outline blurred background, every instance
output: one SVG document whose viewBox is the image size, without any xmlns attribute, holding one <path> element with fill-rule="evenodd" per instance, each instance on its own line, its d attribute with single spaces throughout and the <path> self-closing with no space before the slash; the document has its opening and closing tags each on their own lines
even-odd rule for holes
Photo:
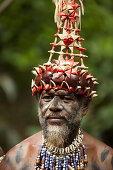
<svg viewBox="0 0 113 170">
<path fill-rule="evenodd" d="M 41 129 L 37 115 L 37 105 L 35 97 L 31 97 L 31 91 L 30 87 L 33 76 L 31 73 L 32 68 L 47 61 L 49 55 L 48 51 L 52 47 L 48 44 L 54 41 L 54 35 L 57 31 L 56 25 L 54 22 L 54 5 L 51 0 L 0 0 L 0 144 L 5 152 L 18 143 L 29 136 L 35 133 Z M 82 18 L 82 28 L 81 37 L 86 39 L 83 46 L 87 48 L 86 54 L 90 57 L 85 62 L 86 66 L 89 66 L 89 72 L 93 73 L 94 76 L 98 78 L 99 84 L 97 88 L 98 93 L 98 97 L 92 101 L 89 111 L 82 124 L 83 129 L 100 140 L 113 147 L 113 76 L 113 0 L 84 0 L 85 14 Z"/>
</svg>

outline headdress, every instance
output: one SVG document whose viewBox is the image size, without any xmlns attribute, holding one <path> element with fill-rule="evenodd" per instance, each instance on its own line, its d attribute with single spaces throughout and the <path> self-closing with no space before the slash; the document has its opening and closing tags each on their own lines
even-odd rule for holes
<svg viewBox="0 0 113 170">
<path fill-rule="evenodd" d="M 52 47 L 53 48 L 49 51 L 50 55 L 48 62 L 38 66 L 33 68 L 35 69 L 31 72 L 36 76 L 34 81 L 33 79 L 32 82 L 32 96 L 36 95 L 37 92 L 41 92 L 43 89 L 47 90 L 52 89 L 59 90 L 57 89 L 62 89 L 66 90 L 70 92 L 74 92 L 77 94 L 83 95 L 88 98 L 91 99 L 97 96 L 96 92 L 94 89 L 95 84 L 98 84 L 96 80 L 97 79 L 93 77 L 93 75 L 88 73 L 88 67 L 86 67 L 84 63 L 84 59 L 88 57 L 84 54 L 85 48 L 83 47 L 81 42 L 85 40 L 84 39 L 80 37 L 81 17 L 81 12 L 84 13 L 84 10 L 82 0 L 52 0 L 54 1 L 56 6 L 55 15 L 55 21 L 57 24 L 58 30 L 56 34 L 55 35 L 55 39 L 53 43 L 51 43 Z M 57 56 L 58 56 L 58 61 L 53 58 Z"/>
<path fill-rule="evenodd" d="M 97 84 L 96 79 L 92 75 L 88 73 L 88 68 L 84 64 L 84 58 L 88 57 L 82 53 L 87 49 L 82 47 L 81 41 L 85 40 L 79 36 L 80 31 L 81 11 L 84 12 L 83 4 L 81 0 L 54 0 L 56 6 L 55 15 L 55 21 L 57 24 L 58 30 L 55 35 L 55 39 L 53 43 L 51 43 L 52 47 L 51 51 L 49 51 L 50 55 L 48 62 L 38 66 L 39 67 L 34 67 L 33 75 L 34 73 L 35 77 L 36 75 L 35 80 L 32 80 L 32 91 L 33 97 L 38 92 L 40 93 L 43 89 L 46 90 L 53 89 L 57 90 L 62 89 L 66 90 L 70 92 L 74 92 L 77 94 L 83 95 L 88 98 L 91 99 L 97 96 L 96 91 L 94 91 L 94 85 Z M 87 162 L 87 155 L 85 146 L 82 144 L 83 140 L 83 135 L 80 129 L 79 129 L 78 133 L 72 144 L 64 148 L 58 148 L 54 146 L 48 144 L 45 138 L 42 145 L 38 156 L 36 160 L 35 169 L 38 170 L 42 169 L 51 170 L 64 170 L 73 169 L 82 170 L 86 168 Z M 58 56 L 58 60 L 53 59 L 54 56 Z M 76 59 L 79 58 L 79 61 Z"/>
</svg>

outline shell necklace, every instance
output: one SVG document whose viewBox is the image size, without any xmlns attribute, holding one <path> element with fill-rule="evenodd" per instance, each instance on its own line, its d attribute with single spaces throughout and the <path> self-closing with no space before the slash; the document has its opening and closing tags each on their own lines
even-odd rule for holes
<svg viewBox="0 0 113 170">
<path fill-rule="evenodd" d="M 40 152 L 37 158 L 36 157 L 35 170 L 69 170 L 84 170 L 87 165 L 88 161 L 87 160 L 87 155 L 85 146 L 82 144 L 83 138 L 83 134 L 80 128 L 79 129 L 78 134 L 72 143 L 72 144 L 65 148 L 59 148 L 52 146 L 48 145 L 48 144 L 45 140 L 43 143 L 40 149 Z"/>
</svg>

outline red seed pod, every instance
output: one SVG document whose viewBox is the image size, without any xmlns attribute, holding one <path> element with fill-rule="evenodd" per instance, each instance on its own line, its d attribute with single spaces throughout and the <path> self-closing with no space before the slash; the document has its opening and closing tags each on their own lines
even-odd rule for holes
<svg viewBox="0 0 113 170">
<path fill-rule="evenodd" d="M 35 79 L 35 84 L 38 85 L 39 85 L 41 80 L 41 76 L 39 75 L 37 75 Z"/>
<path fill-rule="evenodd" d="M 48 71 L 42 74 L 42 79 L 46 84 L 50 84 L 49 83 L 51 79 L 52 75 L 52 73 Z"/>
<path fill-rule="evenodd" d="M 72 42 L 73 44 L 74 40 L 72 36 L 70 35 L 66 35 L 63 39 L 64 44 L 67 46 L 69 46 Z"/>
<path fill-rule="evenodd" d="M 50 85 L 49 84 L 45 84 L 47 85 L 43 88 L 46 90 L 49 90 L 50 89 Z"/>
<path fill-rule="evenodd" d="M 75 89 L 72 87 L 70 87 L 69 90 L 71 92 L 75 92 Z"/>
<path fill-rule="evenodd" d="M 39 86 L 38 88 L 38 92 L 40 92 L 42 90 L 42 86 Z"/>
<path fill-rule="evenodd" d="M 92 88 L 90 89 L 93 90 L 94 88 L 94 84 L 92 80 L 93 79 L 89 79 L 87 80 L 88 84 L 88 87 Z"/>
<path fill-rule="evenodd" d="M 54 72 L 64 72 L 64 70 L 59 66 L 55 66 L 53 69 Z"/>
<path fill-rule="evenodd" d="M 64 80 L 65 76 L 64 78 L 64 75 L 59 76 L 61 77 L 57 76 L 60 74 L 58 73 L 54 73 L 52 79 L 56 84 L 57 85 L 61 85 L 61 84 Z"/>
<path fill-rule="evenodd" d="M 83 88 L 87 87 L 87 81 L 84 77 L 80 77 L 79 80 L 80 80 L 79 83 L 80 81 L 80 86 Z"/>
<path fill-rule="evenodd" d="M 32 94 L 32 96 L 35 96 L 37 91 L 36 87 L 33 87 Z"/>
<path fill-rule="evenodd" d="M 47 66 L 46 69 L 46 71 L 50 71 L 51 73 L 51 66 Z"/>
<path fill-rule="evenodd" d="M 66 82 L 67 80 L 68 85 L 75 88 L 79 83 L 79 77 L 77 75 L 73 74 L 72 73 L 70 78 L 68 77 L 66 77 Z"/>
</svg>

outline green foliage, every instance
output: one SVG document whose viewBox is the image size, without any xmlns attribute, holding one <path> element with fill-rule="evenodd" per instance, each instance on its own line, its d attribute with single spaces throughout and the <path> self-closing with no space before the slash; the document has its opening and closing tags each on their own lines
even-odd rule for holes
<svg viewBox="0 0 113 170">
<path fill-rule="evenodd" d="M 54 40 L 54 35 L 57 31 L 56 24 L 54 24 L 54 4 L 52 4 L 51 0 L 33 0 L 35 1 L 27 0 L 20 0 L 18 1 L 14 1 L 0 16 L 0 77 L 0 110 L 1 114 L 0 121 L 0 130 L 2 138 L 2 145 L 5 151 L 6 151 L 15 144 L 21 140 L 35 132 L 39 129 L 39 123 L 37 119 L 37 111 L 36 104 L 31 96 L 30 86 L 31 78 L 33 78 L 31 71 L 33 67 L 46 62 L 49 56 L 48 51 L 52 47 L 48 44 Z M 113 129 L 113 120 L 112 122 L 113 115 L 112 111 L 113 107 L 112 103 L 113 99 L 113 46 L 112 48 L 113 40 L 113 0 L 88 0 L 84 1 L 85 9 L 85 14 L 82 18 L 82 31 L 81 36 L 85 38 L 84 47 L 88 48 L 86 53 L 87 53 L 89 57 L 85 62 L 89 67 L 89 71 L 93 73 L 98 79 L 100 84 L 97 89 L 99 95 L 92 103 L 90 107 L 88 115 L 84 118 L 83 123 L 83 128 L 87 130 L 90 133 L 112 146 L 111 132 Z M 10 95 L 8 98 L 2 86 L 3 82 L 3 74 L 7 75 L 4 77 L 9 77 L 8 80 L 12 80 L 14 86 L 14 92 L 12 92 L 12 95 L 16 93 L 14 100 L 11 100 Z M 5 136 L 3 129 L 7 129 L 7 134 L 12 135 L 12 144 L 8 137 Z M 12 89 L 9 84 L 7 89 Z M 1 122 L 5 122 L 3 127 Z M 1 5 L 3 1 L 0 1 Z M 5 79 L 4 82 L 8 82 Z M 10 133 L 12 128 L 12 134 Z"/>
</svg>

